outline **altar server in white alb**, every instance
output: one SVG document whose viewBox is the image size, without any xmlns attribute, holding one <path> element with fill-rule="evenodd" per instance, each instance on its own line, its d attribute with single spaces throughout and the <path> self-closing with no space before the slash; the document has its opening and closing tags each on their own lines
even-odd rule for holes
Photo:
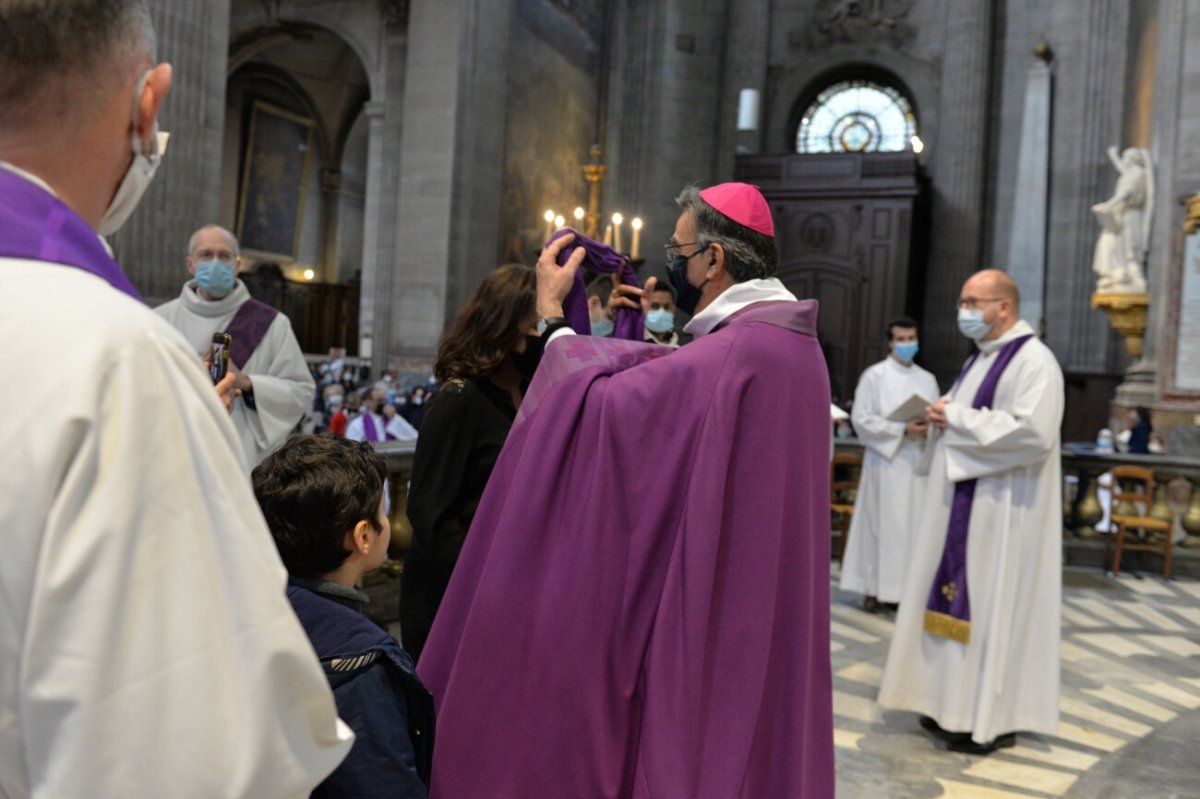
<svg viewBox="0 0 1200 799">
<path fill-rule="evenodd" d="M 1062 526 L 1060 432 L 1064 401 L 1062 373 L 1054 355 L 1019 316 L 1019 295 L 1014 281 L 1001 271 L 985 270 L 967 279 L 960 294 L 958 326 L 978 347 L 949 393 L 927 409 L 932 449 L 930 475 L 879 698 L 882 707 L 922 713 L 921 724 L 955 751 L 982 754 L 1013 745 L 1019 730 L 1054 735 L 1058 728 Z"/>
<path fill-rule="evenodd" d="M 285 440 L 310 406 L 316 386 L 286 314 L 252 297 L 244 283 L 237 277 L 243 266 L 234 234 L 216 225 L 208 225 L 197 230 L 189 241 L 186 265 L 192 277 L 185 283 L 178 298 L 158 307 L 155 311 L 181 332 L 198 354 L 208 350 L 214 332 L 229 332 L 232 339 L 230 368 L 236 372 L 235 387 L 239 392 L 231 412 L 250 469 Z"/>
<path fill-rule="evenodd" d="M 140 0 L 0 0 L 0 335 L 8 362 L 22 365 L 22 401 L 7 404 L 0 434 L 0 792 L 7 799 L 130 797 L 297 799 L 308 795 L 349 751 L 353 736 L 338 720 L 329 684 L 285 596 L 285 572 L 251 490 L 236 433 L 192 346 L 144 305 L 98 235 L 114 233 L 135 208 L 163 155 L 155 132 L 159 108 L 172 83 L 170 65 L 154 65 L 154 33 L 146 4 Z"/>
<path fill-rule="evenodd" d="M 910 557 L 912 532 L 921 503 L 919 492 L 924 489 L 924 479 L 913 473 L 925 445 L 928 424 L 924 416 L 924 407 L 940 396 L 934 376 L 913 362 L 919 348 L 917 323 L 909 317 L 900 317 L 887 325 L 888 357 L 864 370 L 856 389 L 852 410 L 852 422 L 858 437 L 865 445 L 864 459 L 841 572 L 841 589 L 865 594 L 864 608 L 874 611 L 882 604 L 898 604 Z M 901 420 L 893 418 L 914 397 L 925 399 L 916 412 Z"/>
<path fill-rule="evenodd" d="M 351 440 L 372 442 L 383 441 L 416 441 L 419 432 L 396 411 L 395 407 L 388 405 L 386 384 L 378 384 L 369 390 L 363 401 L 360 414 L 350 420 L 346 430 L 345 437 Z"/>
</svg>

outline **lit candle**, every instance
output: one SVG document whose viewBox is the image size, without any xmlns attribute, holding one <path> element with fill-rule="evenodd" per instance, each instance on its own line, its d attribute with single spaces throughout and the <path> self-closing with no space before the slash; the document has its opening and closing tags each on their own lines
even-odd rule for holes
<svg viewBox="0 0 1200 799">
<path fill-rule="evenodd" d="M 573 214 L 576 222 L 577 227 L 581 225 L 583 221 L 585 216 L 585 210 L 581 207 L 576 207 Z"/>
<path fill-rule="evenodd" d="M 555 213 L 551 210 L 547 210 L 543 216 L 547 224 L 545 238 L 548 241 L 554 232 L 554 227 Z"/>
<path fill-rule="evenodd" d="M 604 233 L 603 243 L 608 246 L 612 246 L 612 237 L 613 229 L 611 224 L 606 225 Z"/>
<path fill-rule="evenodd" d="M 561 215 L 557 215 L 554 220 L 554 225 L 556 230 L 562 228 L 565 223 L 565 218 Z"/>
<path fill-rule="evenodd" d="M 617 252 L 621 252 L 621 244 L 620 227 L 623 221 L 622 215 L 619 212 L 612 215 L 613 235 L 613 245 L 612 245 Z"/>
<path fill-rule="evenodd" d="M 632 242 L 630 256 L 636 260 L 639 256 L 640 232 L 643 226 L 643 222 L 640 218 L 636 217 L 631 220 L 632 236 Z"/>
</svg>

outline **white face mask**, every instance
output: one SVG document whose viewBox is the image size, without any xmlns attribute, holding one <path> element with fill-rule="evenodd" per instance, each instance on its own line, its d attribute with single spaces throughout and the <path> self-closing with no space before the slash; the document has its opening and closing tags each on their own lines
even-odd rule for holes
<svg viewBox="0 0 1200 799">
<path fill-rule="evenodd" d="M 166 148 L 169 134 L 158 130 L 157 123 L 149 140 L 139 140 L 136 134 L 137 116 L 139 100 L 150 74 L 146 72 L 139 80 L 134 93 L 132 117 L 134 129 L 131 139 L 131 147 L 135 155 L 121 183 L 98 224 L 97 231 L 102 236 L 112 235 L 124 224 L 137 206 L 155 174 Z"/>
</svg>

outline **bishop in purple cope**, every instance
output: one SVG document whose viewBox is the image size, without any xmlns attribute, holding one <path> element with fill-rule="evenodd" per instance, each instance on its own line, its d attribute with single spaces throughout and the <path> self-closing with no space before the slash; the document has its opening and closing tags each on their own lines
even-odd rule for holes
<svg viewBox="0 0 1200 799">
<path fill-rule="evenodd" d="M 697 339 L 678 351 L 646 343 L 573 335 L 561 306 L 584 252 L 576 247 L 561 268 L 554 259 L 574 241 L 569 234 L 549 243 L 538 264 L 538 311 L 547 349 L 487 487 L 420 662 L 418 671 L 436 698 L 439 725 L 431 797 L 831 797 L 835 793 L 829 635 L 829 387 L 826 367 L 816 338 L 817 302 L 797 300 L 775 277 L 777 259 L 769 210 L 757 188 L 728 183 L 702 192 L 688 188 L 677 199 L 683 210 L 668 248 L 672 281 L 694 316 L 687 329 Z"/>
</svg>

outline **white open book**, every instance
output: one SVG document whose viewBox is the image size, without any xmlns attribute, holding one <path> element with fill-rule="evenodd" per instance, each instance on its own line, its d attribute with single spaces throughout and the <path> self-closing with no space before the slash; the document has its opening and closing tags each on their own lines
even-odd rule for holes
<svg viewBox="0 0 1200 799">
<path fill-rule="evenodd" d="M 924 419 L 926 410 L 934 401 L 915 393 L 886 416 L 890 421 L 907 422 L 914 419 Z"/>
</svg>

